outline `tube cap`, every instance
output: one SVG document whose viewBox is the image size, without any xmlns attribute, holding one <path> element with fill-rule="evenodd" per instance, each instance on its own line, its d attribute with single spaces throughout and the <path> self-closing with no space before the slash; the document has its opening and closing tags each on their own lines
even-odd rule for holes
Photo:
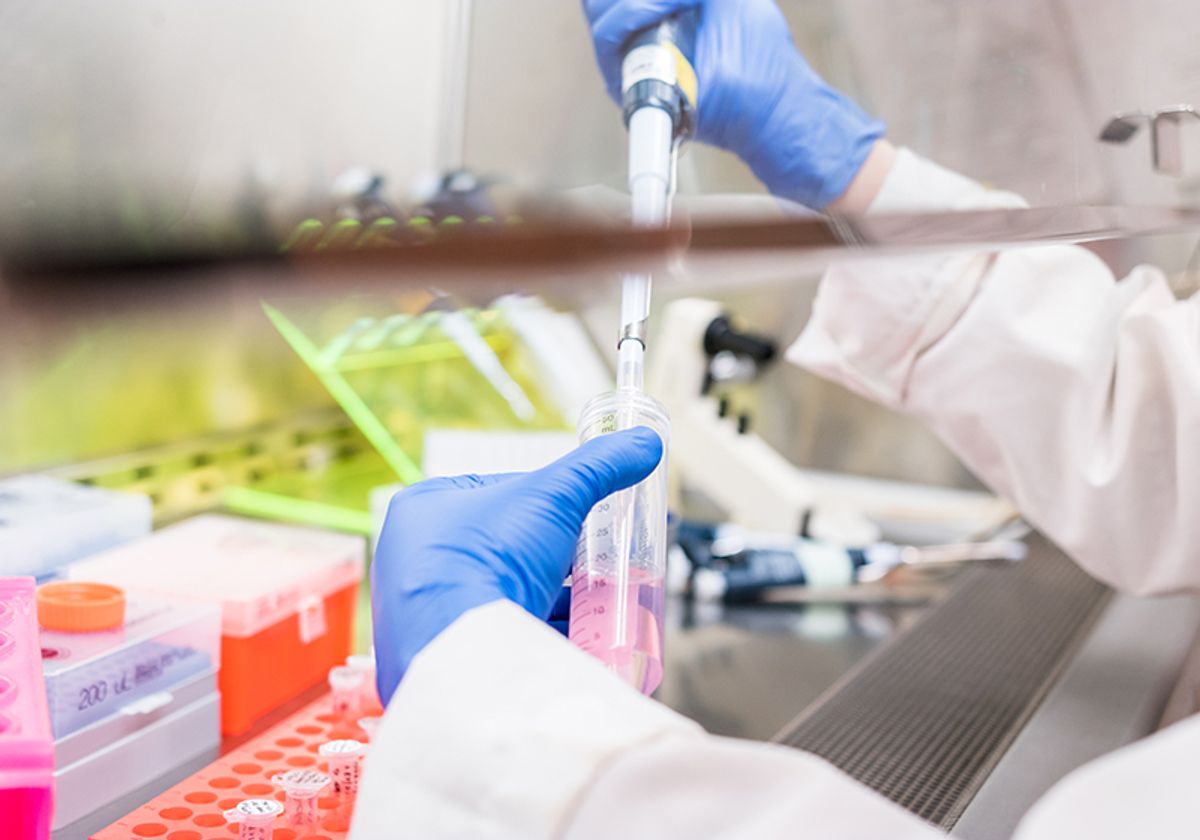
<svg viewBox="0 0 1200 840">
<path fill-rule="evenodd" d="M 79 633 L 106 631 L 122 626 L 125 619 L 126 598 L 123 589 L 105 584 L 69 581 L 49 583 L 38 588 L 36 596 L 38 619 L 40 626 L 49 630 Z"/>
<path fill-rule="evenodd" d="M 234 808 L 224 812 L 224 817 L 228 823 L 240 823 L 245 822 L 253 824 L 268 825 L 284 810 L 283 805 L 274 799 L 248 799 L 241 802 Z"/>
<path fill-rule="evenodd" d="M 369 654 L 355 654 L 351 655 L 346 658 L 345 665 L 356 670 L 364 672 L 374 672 L 376 669 L 376 659 L 373 646 Z"/>
<path fill-rule="evenodd" d="M 366 673 L 351 666 L 342 665 L 331 668 L 328 674 L 328 681 L 331 688 L 335 691 L 351 691 L 360 689 L 366 681 Z"/>
<path fill-rule="evenodd" d="M 297 769 L 282 774 L 278 774 L 272 777 L 272 783 L 284 790 L 287 795 L 301 798 L 315 796 L 331 783 L 332 779 L 329 775 L 317 771 L 306 769 Z"/>
<path fill-rule="evenodd" d="M 319 754 L 322 758 L 335 759 L 356 757 L 364 753 L 367 745 L 357 740 L 344 739 L 326 742 L 319 747 Z"/>
</svg>

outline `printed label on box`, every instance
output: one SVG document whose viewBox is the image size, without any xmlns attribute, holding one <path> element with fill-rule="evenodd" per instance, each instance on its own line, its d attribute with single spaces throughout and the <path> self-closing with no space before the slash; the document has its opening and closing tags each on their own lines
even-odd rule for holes
<svg viewBox="0 0 1200 840">
<path fill-rule="evenodd" d="M 324 601 L 318 596 L 308 596 L 300 601 L 298 612 L 300 640 L 304 644 L 308 644 L 314 640 L 323 636 L 328 632 Z"/>
<path fill-rule="evenodd" d="M 142 603 L 132 600 L 127 609 L 127 621 L 122 628 L 98 633 L 76 634 L 44 630 L 40 633 L 42 660 L 54 738 L 60 738 L 112 714 L 131 703 L 158 692 L 171 689 L 183 681 L 214 666 L 213 658 L 202 646 L 205 641 L 203 634 L 194 633 L 188 619 L 196 617 L 202 622 L 204 613 L 164 603 Z"/>
</svg>

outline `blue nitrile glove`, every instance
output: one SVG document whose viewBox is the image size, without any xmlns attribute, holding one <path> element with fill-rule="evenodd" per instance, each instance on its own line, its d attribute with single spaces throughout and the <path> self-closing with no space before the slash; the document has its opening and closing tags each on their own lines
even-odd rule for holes
<svg viewBox="0 0 1200 840">
<path fill-rule="evenodd" d="M 876 141 L 884 135 L 884 124 L 869 117 L 853 102 L 828 86 L 811 68 L 795 48 L 785 18 L 772 0 L 583 0 L 597 54 L 610 95 L 620 100 L 622 49 L 633 34 L 678 11 L 699 6 L 701 16 L 694 59 L 698 80 L 698 139 L 738 154 L 773 194 L 820 210 L 842 195 L 861 168 Z"/>
<path fill-rule="evenodd" d="M 426 481 L 397 494 L 391 503 L 372 565 L 372 601 L 379 690 L 384 703 L 388 702 L 415 655 L 467 610 L 502 599 L 510 600 L 540 619 L 549 619 L 571 565 L 578 536 L 593 506 L 615 492 L 630 487 L 650 475 L 662 457 L 663 443 L 653 430 L 639 428 L 594 439 L 553 464 L 533 473 L 499 476 L 443 478 Z"/>
</svg>

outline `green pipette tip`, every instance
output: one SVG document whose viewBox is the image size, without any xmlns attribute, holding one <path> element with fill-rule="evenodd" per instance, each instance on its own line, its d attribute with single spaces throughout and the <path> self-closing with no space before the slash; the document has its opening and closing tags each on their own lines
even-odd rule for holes
<svg viewBox="0 0 1200 840">
<path fill-rule="evenodd" d="M 390 232 L 399 227 L 399 223 L 395 219 L 389 218 L 380 218 L 371 223 L 355 243 L 355 248 L 362 248 L 380 244 L 387 244 L 387 237 Z"/>
<path fill-rule="evenodd" d="M 318 240 L 324 228 L 323 223 L 316 219 L 310 218 L 302 221 L 295 226 L 288 238 L 280 248 L 280 253 L 285 253 L 312 245 Z"/>
<path fill-rule="evenodd" d="M 431 219 L 425 216 L 417 216 L 410 218 L 407 224 L 408 230 L 417 236 L 418 240 L 433 240 L 436 236 L 436 232 Z"/>
<path fill-rule="evenodd" d="M 328 232 L 316 246 L 316 250 L 323 250 L 332 246 L 344 246 L 349 245 L 357 240 L 361 233 L 363 226 L 359 221 L 351 219 L 343 219 L 333 225 Z"/>
</svg>

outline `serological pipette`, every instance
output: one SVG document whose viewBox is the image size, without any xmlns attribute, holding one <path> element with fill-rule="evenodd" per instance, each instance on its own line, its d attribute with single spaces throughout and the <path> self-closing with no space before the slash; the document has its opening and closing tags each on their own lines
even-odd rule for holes
<svg viewBox="0 0 1200 840">
<path fill-rule="evenodd" d="M 698 81 L 691 63 L 699 12 L 690 9 L 636 34 L 626 47 L 622 71 L 623 105 L 629 140 L 628 180 L 631 197 L 632 224 L 636 227 L 657 227 L 669 222 L 671 200 L 674 192 L 677 149 L 694 131 Z M 644 383 L 644 359 L 647 343 L 647 321 L 650 313 L 651 279 L 647 273 L 627 274 L 623 279 L 617 379 L 618 389 L 642 390 Z"/>
<path fill-rule="evenodd" d="M 666 455 L 669 441 L 669 421 L 665 408 L 642 390 L 652 281 L 647 273 L 630 273 L 623 280 L 617 391 L 597 396 L 585 406 L 579 425 L 581 441 L 641 425 L 657 433 L 663 444 L 663 456 L 654 472 L 636 486 L 616 493 L 593 508 L 582 528 L 573 569 L 569 638 L 637 690 L 650 695 L 662 681 L 667 529 Z M 696 99 L 696 75 L 688 59 L 695 39 L 696 15 L 694 11 L 675 16 L 634 36 L 626 48 L 622 70 L 625 114 L 629 135 L 629 180 L 633 224 L 638 227 L 662 226 L 668 222 L 678 145 L 691 131 Z"/>
</svg>

